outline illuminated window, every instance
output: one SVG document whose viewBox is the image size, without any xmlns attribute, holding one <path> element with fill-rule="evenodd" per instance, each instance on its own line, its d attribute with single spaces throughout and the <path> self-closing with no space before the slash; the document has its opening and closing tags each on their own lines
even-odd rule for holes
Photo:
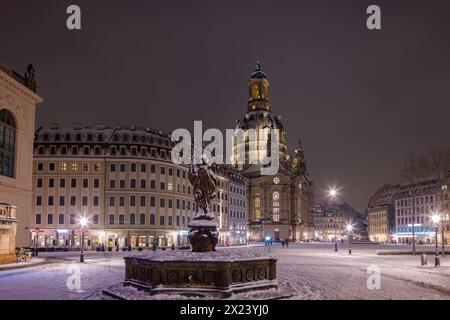
<svg viewBox="0 0 450 320">
<path fill-rule="evenodd" d="M 171 191 L 173 190 L 173 184 L 172 183 L 168 183 L 168 190 Z"/>
<path fill-rule="evenodd" d="M 83 171 L 89 171 L 89 164 L 87 163 L 83 163 Z"/>
<path fill-rule="evenodd" d="M 67 164 L 65 162 L 61 162 L 63 163 L 60 163 L 60 171 L 66 171 L 67 169 Z"/>
<path fill-rule="evenodd" d="M 272 196 L 272 219 L 274 222 L 278 222 L 279 220 L 279 214 L 280 210 L 279 206 L 280 206 L 279 202 L 280 196 L 279 192 L 274 192 Z"/>
<path fill-rule="evenodd" d="M 100 171 L 100 164 L 99 163 L 95 163 L 94 166 L 94 171 Z"/>
<path fill-rule="evenodd" d="M 261 218 L 261 199 L 259 195 L 256 195 L 255 198 L 254 202 L 255 206 L 255 220 L 260 220 Z"/>
<path fill-rule="evenodd" d="M 71 171 L 77 171 L 77 163 L 72 163 L 71 166 Z"/>
</svg>

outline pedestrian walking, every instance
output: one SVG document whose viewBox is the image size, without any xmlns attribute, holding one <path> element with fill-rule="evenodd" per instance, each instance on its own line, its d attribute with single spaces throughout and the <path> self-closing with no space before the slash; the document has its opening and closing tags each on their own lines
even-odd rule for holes
<svg viewBox="0 0 450 320">
<path fill-rule="evenodd" d="M 289 240 L 287 239 L 285 240 L 286 248 L 288 248 L 288 246 Z"/>
<path fill-rule="evenodd" d="M 283 240 L 281 241 L 282 245 L 282 248 L 286 247 L 285 246 L 285 241 Z"/>
</svg>

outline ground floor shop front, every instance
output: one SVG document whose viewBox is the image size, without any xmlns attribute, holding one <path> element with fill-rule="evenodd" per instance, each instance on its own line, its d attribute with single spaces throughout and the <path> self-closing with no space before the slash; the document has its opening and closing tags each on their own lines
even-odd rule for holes
<svg viewBox="0 0 450 320">
<path fill-rule="evenodd" d="M 268 240 L 277 241 L 285 240 L 296 241 L 309 241 L 314 239 L 315 233 L 314 227 L 303 226 L 293 225 L 269 224 L 250 224 L 250 232 L 249 237 L 250 241 L 264 241 Z"/>
<path fill-rule="evenodd" d="M 113 249 L 121 248 L 156 247 L 160 248 L 167 247 L 173 247 L 178 248 L 188 246 L 188 230 L 170 230 L 158 229 L 148 230 L 132 229 L 128 230 L 106 229 L 85 229 L 84 231 L 79 228 L 76 229 L 35 229 L 31 230 L 31 247 L 35 248 L 67 248 L 67 249 L 80 247 L 83 242 L 85 247 L 91 249 L 102 248 L 115 248 Z"/>
</svg>

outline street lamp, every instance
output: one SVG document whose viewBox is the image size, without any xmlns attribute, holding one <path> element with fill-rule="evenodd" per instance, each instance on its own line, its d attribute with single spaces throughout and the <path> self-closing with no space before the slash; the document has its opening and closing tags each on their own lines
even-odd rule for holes
<svg viewBox="0 0 450 320">
<path fill-rule="evenodd" d="M 432 221 L 434 225 L 435 229 L 435 247 L 436 251 L 435 256 L 435 267 L 439 266 L 440 264 L 439 254 L 438 249 L 438 229 L 440 218 L 440 216 L 436 213 L 435 212 L 432 216 Z"/>
<path fill-rule="evenodd" d="M 352 253 L 351 246 L 350 233 L 352 232 L 353 226 L 351 224 L 347 224 L 346 227 L 347 232 L 348 236 L 348 250 L 350 256 Z"/>
<path fill-rule="evenodd" d="M 338 252 L 337 234 L 337 210 L 335 210 L 334 215 L 334 220 L 335 238 L 335 247 L 334 251 Z M 328 192 L 328 194 L 332 201 L 335 202 L 337 198 L 337 189 L 333 187 L 331 187 Z"/>
<path fill-rule="evenodd" d="M 80 219 L 80 223 L 82 230 L 81 245 L 80 258 L 80 262 L 84 262 L 84 240 L 85 236 L 84 231 L 85 231 L 85 227 L 87 224 L 87 218 L 83 217 L 81 218 Z"/>
</svg>

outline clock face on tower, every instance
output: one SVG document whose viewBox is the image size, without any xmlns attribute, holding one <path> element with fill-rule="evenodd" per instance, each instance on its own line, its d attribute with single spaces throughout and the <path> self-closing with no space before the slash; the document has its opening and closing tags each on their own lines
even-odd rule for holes
<svg viewBox="0 0 450 320">
<path fill-rule="evenodd" d="M 277 184 L 281 181 L 280 180 L 278 177 L 274 177 L 273 179 L 273 183 L 276 184 Z"/>
</svg>

